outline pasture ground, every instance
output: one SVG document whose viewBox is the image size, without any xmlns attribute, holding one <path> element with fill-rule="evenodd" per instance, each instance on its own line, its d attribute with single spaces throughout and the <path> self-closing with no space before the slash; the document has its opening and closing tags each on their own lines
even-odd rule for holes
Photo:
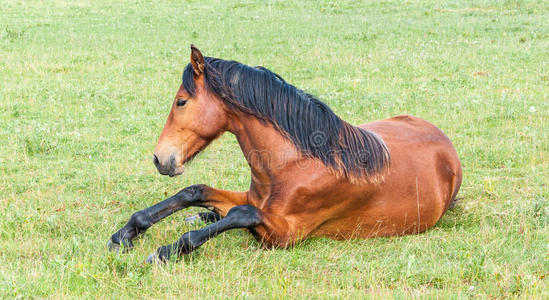
<svg viewBox="0 0 549 300">
<path fill-rule="evenodd" d="M 38 1 L 2 0 L 0 16 L 0 297 L 103 298 L 275 298 L 450 297 L 549 297 L 549 192 L 548 188 L 549 146 L 549 1 L 211 1 Z M 236 60 L 252 65 L 262 65 L 282 75 L 287 81 L 318 96 L 352 124 L 409 113 L 434 122 L 452 139 L 464 165 L 464 181 L 459 195 L 461 202 L 427 233 L 416 236 L 338 242 L 326 239 L 312 239 L 290 250 L 263 250 L 247 232 L 231 231 L 212 240 L 195 253 L 167 266 L 145 266 L 142 261 L 159 246 L 175 241 L 183 232 L 196 227 L 182 221 L 198 209 L 181 212 L 150 229 L 132 252 L 124 255 L 109 253 L 104 246 L 111 234 L 126 222 L 131 213 L 159 201 L 186 186 L 200 182 L 224 189 L 246 190 L 250 173 L 233 136 L 228 133 L 200 155 L 180 178 L 160 177 L 151 162 L 151 155 L 178 86 L 183 67 L 188 63 L 190 42 L 196 44 L 206 55 Z"/>
</svg>

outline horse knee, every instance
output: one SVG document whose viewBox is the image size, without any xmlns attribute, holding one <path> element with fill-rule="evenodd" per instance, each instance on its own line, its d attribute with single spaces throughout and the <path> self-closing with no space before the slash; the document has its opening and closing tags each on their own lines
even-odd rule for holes
<svg viewBox="0 0 549 300">
<path fill-rule="evenodd" d="M 187 203 L 199 201 L 204 199 L 204 191 L 206 187 L 206 185 L 202 184 L 197 184 L 185 188 L 176 194 L 177 200 L 178 200 L 183 203 Z"/>
<path fill-rule="evenodd" d="M 151 226 L 152 226 L 152 222 L 150 217 L 145 213 L 141 211 L 140 211 L 133 213 L 130 219 L 130 222 L 135 229 L 139 232 L 143 232 Z"/>
<path fill-rule="evenodd" d="M 259 210 L 253 206 L 249 205 L 242 205 L 231 208 L 227 214 L 226 218 L 234 219 L 238 223 L 239 227 L 243 227 L 247 228 L 259 225 L 261 222 L 261 216 Z"/>
</svg>

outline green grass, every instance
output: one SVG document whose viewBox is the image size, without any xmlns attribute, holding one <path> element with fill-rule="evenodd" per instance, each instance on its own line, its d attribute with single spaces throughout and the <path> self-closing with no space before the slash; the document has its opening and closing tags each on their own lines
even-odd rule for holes
<svg viewBox="0 0 549 300">
<path fill-rule="evenodd" d="M 302 298 L 413 297 L 549 297 L 549 96 L 549 3 L 545 1 L 295 1 L 215 1 L 206 5 L 200 1 L 30 1 L 2 0 L 0 16 L 0 298 L 29 297 L 74 298 Z M 178 86 L 183 67 L 189 62 L 189 43 L 195 43 L 205 54 L 270 68 L 295 85 L 320 97 L 345 119 L 355 124 L 405 113 L 413 114 L 437 124 L 452 139 L 464 166 L 464 181 L 460 192 L 461 202 L 427 233 L 416 236 L 338 242 L 326 239 L 312 239 L 290 250 L 263 250 L 248 233 L 233 230 L 210 241 L 194 254 L 164 266 L 146 266 L 143 259 L 160 245 L 171 243 L 191 227 L 182 220 L 199 209 L 181 212 L 150 229 L 131 254 L 110 254 L 104 246 L 111 234 L 126 222 L 132 212 L 147 207 L 186 186 L 202 182 L 223 189 L 246 190 L 250 172 L 233 136 L 226 134 L 193 162 L 182 177 L 170 178 L 158 175 L 150 158 Z"/>
</svg>

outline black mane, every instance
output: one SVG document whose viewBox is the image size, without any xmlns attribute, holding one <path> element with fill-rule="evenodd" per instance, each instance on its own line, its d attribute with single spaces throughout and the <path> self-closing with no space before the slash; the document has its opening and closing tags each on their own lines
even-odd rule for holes
<svg viewBox="0 0 549 300">
<path fill-rule="evenodd" d="M 204 80 L 207 89 L 217 95 L 232 109 L 242 111 L 252 115 L 264 122 L 269 122 L 286 138 L 294 144 L 303 155 L 318 158 L 338 176 L 345 176 L 354 182 L 361 181 L 374 181 L 381 178 L 390 161 L 390 154 L 382 139 L 374 133 L 351 125 L 340 118 L 325 104 L 313 96 L 299 89 L 288 83 L 278 75 L 263 67 L 251 67 L 237 62 L 208 57 L 205 57 Z M 186 91 L 190 96 L 195 96 L 195 86 L 192 67 L 190 63 L 185 69 L 182 80 Z"/>
</svg>

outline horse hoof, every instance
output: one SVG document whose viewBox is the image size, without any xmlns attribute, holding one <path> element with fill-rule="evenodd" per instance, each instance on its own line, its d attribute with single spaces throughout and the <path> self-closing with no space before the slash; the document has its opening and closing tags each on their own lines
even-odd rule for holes
<svg viewBox="0 0 549 300">
<path fill-rule="evenodd" d="M 121 239 L 119 243 L 112 241 L 112 237 L 107 244 L 108 249 L 113 252 L 120 253 L 126 253 L 133 249 L 134 246 L 131 240 L 122 240 Z"/>
<path fill-rule="evenodd" d="M 154 253 L 152 254 L 151 254 L 147 257 L 146 262 L 148 264 L 157 264 L 161 262 L 162 262 L 159 258 L 157 254 L 158 253 Z"/>
<path fill-rule="evenodd" d="M 109 250 L 110 251 L 118 253 L 120 250 L 120 245 L 117 243 L 113 243 L 112 240 L 109 240 L 108 244 L 107 242 L 107 247 Z"/>
<path fill-rule="evenodd" d="M 190 216 L 186 218 L 185 217 L 185 222 L 188 224 L 192 225 L 196 223 L 200 218 L 199 215 L 192 215 L 194 216 Z"/>
</svg>

